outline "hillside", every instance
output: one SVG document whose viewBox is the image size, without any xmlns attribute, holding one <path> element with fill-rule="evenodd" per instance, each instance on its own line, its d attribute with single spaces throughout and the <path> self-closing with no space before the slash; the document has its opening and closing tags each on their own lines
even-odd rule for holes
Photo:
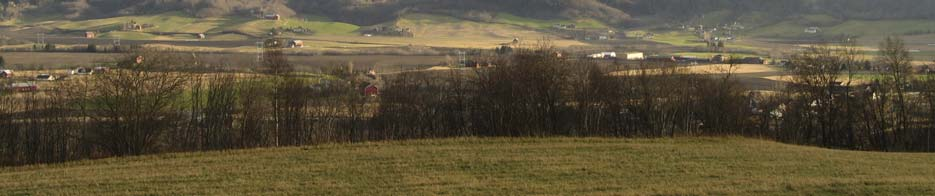
<svg viewBox="0 0 935 196">
<path fill-rule="evenodd" d="M 342 0 L 320 1 L 286 0 L 141 0 L 134 1 L 114 0 L 0 0 L 0 20 L 42 17 L 61 17 L 71 19 L 92 19 L 118 16 L 155 14 L 171 11 L 181 11 L 200 18 L 235 16 L 241 17 L 265 13 L 277 13 L 285 16 L 308 15 L 322 15 L 344 22 L 360 25 L 370 25 L 389 21 L 402 14 L 417 12 L 429 12 L 482 21 L 489 20 L 498 13 L 503 13 L 540 19 L 566 19 L 593 18 L 609 24 L 620 25 L 630 23 L 650 24 L 654 22 L 638 19 L 653 16 L 675 21 L 696 18 L 716 12 L 733 20 L 754 21 L 777 21 L 809 14 L 827 14 L 840 18 L 862 20 L 895 20 L 914 19 L 919 20 L 935 18 L 930 9 L 935 2 L 927 0 L 891 0 L 881 4 L 879 0 L 692 0 L 522 0 L 501 1 L 495 0 L 454 1 L 448 0 Z"/>
<path fill-rule="evenodd" d="M 576 139 L 562 138 L 540 139 L 470 139 L 455 139 L 337 145 L 199 153 L 189 153 L 84 161 L 64 164 L 32 166 L 0 169 L 0 194 L 74 195 L 133 194 L 201 195 L 208 194 L 260 194 L 274 192 L 285 194 L 409 195 L 418 194 L 687 194 L 741 195 L 760 194 L 869 194 L 922 195 L 935 193 L 935 154 L 917 154 L 856 152 L 803 147 L 749 139 L 727 138 L 633 139 Z"/>
</svg>

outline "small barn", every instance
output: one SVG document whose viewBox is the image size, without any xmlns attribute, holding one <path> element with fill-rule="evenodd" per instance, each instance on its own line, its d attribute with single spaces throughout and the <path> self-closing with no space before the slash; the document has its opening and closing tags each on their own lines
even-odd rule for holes
<svg viewBox="0 0 935 196">
<path fill-rule="evenodd" d="M 36 80 L 41 81 L 53 81 L 57 80 L 57 79 L 54 75 L 48 74 L 40 74 L 36 76 Z"/>
<path fill-rule="evenodd" d="M 264 18 L 268 20 L 281 20 L 281 15 L 277 14 L 267 14 L 269 15 L 265 15 Z"/>
<path fill-rule="evenodd" d="M 741 63 L 746 64 L 764 64 L 765 62 L 765 60 L 763 58 L 759 57 L 746 57 L 748 58 L 743 58 L 741 61 Z"/>
<path fill-rule="evenodd" d="M 293 40 L 288 43 L 288 47 L 293 48 L 304 48 L 305 46 L 304 41 L 300 40 Z"/>
<path fill-rule="evenodd" d="M 363 90 L 363 94 L 366 96 L 375 97 L 379 95 L 380 93 L 379 87 L 373 84 L 368 84 Z"/>
<path fill-rule="evenodd" d="M 89 39 L 93 39 L 96 38 L 96 33 L 91 31 L 87 31 L 86 33 L 85 31 L 85 38 Z"/>
<path fill-rule="evenodd" d="M 588 55 L 589 58 L 600 59 L 613 59 L 617 58 L 617 56 L 616 52 L 601 52 L 603 53 L 599 53 Z"/>
<path fill-rule="evenodd" d="M 15 91 L 22 92 L 29 92 L 38 91 L 39 87 L 37 84 L 33 83 L 29 82 L 31 83 L 15 83 L 11 84 L 11 89 Z"/>
</svg>

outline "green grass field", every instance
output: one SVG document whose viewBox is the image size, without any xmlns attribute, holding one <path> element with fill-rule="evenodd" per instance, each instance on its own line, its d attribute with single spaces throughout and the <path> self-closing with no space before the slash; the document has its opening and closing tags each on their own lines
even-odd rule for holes
<svg viewBox="0 0 935 196">
<path fill-rule="evenodd" d="M 275 27 L 293 28 L 300 27 L 311 29 L 318 35 L 349 35 L 361 27 L 351 24 L 331 21 L 322 17 L 308 17 L 308 19 L 287 18 L 277 21 L 243 17 L 207 18 L 198 18 L 179 12 L 170 12 L 161 14 L 134 16 L 125 16 L 99 19 L 75 21 L 48 19 L 51 21 L 35 22 L 49 27 L 70 30 L 81 30 L 104 31 L 120 30 L 125 22 L 135 21 L 140 24 L 148 24 L 154 27 L 145 29 L 143 33 L 137 34 L 149 34 L 148 32 L 199 33 L 205 33 L 214 34 L 229 31 L 236 31 L 256 36 L 263 36 L 271 29 Z M 130 36 L 124 39 L 152 39 L 148 36 L 138 35 Z"/>
<path fill-rule="evenodd" d="M 935 195 L 935 154 L 880 153 L 843 151 L 788 145 L 758 140 L 735 138 L 626 139 L 586 139 L 552 138 L 542 139 L 469 138 L 454 139 L 334 145 L 218 152 L 173 154 L 85 161 L 53 165 L 41 165 L 0 169 L 0 195 L 141 195 L 146 194 L 169 195 L 242 194 L 329 195 L 403 195 L 472 194 L 481 195 L 578 194 L 712 195 Z"/>
<path fill-rule="evenodd" d="M 826 22 L 816 22 L 819 21 L 825 21 L 830 19 L 815 16 L 815 19 L 808 19 L 816 21 L 811 23 L 821 23 L 828 24 L 824 26 L 815 25 L 822 28 L 822 32 L 815 34 L 808 34 L 803 31 L 811 25 L 796 21 L 785 21 L 752 30 L 747 34 L 756 37 L 774 38 L 795 39 L 820 35 L 830 36 L 841 35 L 850 35 L 859 36 L 861 41 L 868 42 L 863 44 L 873 44 L 885 37 L 893 35 L 898 36 L 903 36 L 906 34 L 918 32 L 935 32 L 935 21 L 915 20 L 887 20 L 875 21 L 855 20 L 843 21 L 838 23 Z"/>
<path fill-rule="evenodd" d="M 594 29 L 605 29 L 610 28 L 605 24 L 599 21 L 592 19 L 578 19 L 572 20 L 558 19 L 548 20 L 528 18 L 518 16 L 506 13 L 498 13 L 494 19 L 494 22 L 513 25 L 539 29 L 552 28 L 553 25 L 558 24 L 575 24 L 577 28 Z"/>
</svg>

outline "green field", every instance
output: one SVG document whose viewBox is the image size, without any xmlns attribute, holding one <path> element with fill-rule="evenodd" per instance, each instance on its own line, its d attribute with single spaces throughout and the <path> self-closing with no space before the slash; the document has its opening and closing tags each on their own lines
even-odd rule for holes
<svg viewBox="0 0 935 196">
<path fill-rule="evenodd" d="M 575 24 L 577 28 L 594 29 L 605 29 L 610 28 L 605 24 L 599 21 L 592 19 L 578 19 L 574 20 L 558 19 L 548 20 L 528 18 L 518 16 L 506 13 L 498 13 L 494 19 L 494 22 L 513 25 L 539 29 L 552 28 L 553 25 L 558 24 Z"/>
<path fill-rule="evenodd" d="M 275 27 L 291 28 L 300 27 L 313 30 L 316 35 L 349 35 L 361 27 L 351 24 L 331 21 L 326 18 L 313 16 L 306 19 L 288 18 L 279 21 L 242 17 L 208 18 L 198 18 L 179 12 L 169 12 L 160 14 L 135 16 L 125 16 L 99 19 L 75 21 L 61 20 L 53 20 L 41 22 L 33 22 L 49 27 L 70 30 L 80 30 L 107 31 L 120 30 L 125 23 L 132 21 L 142 24 L 154 25 L 153 27 L 144 29 L 143 33 L 136 34 L 149 34 L 148 32 L 195 33 L 206 33 L 213 34 L 234 31 L 256 36 L 263 36 L 271 29 Z M 128 36 L 123 39 L 153 39 L 155 35 L 146 36 L 142 35 Z"/>
<path fill-rule="evenodd" d="M 917 20 L 886 20 L 876 21 L 854 20 L 845 21 L 837 23 L 826 22 L 831 19 L 814 16 L 814 18 L 808 20 L 814 22 L 785 21 L 752 30 L 747 34 L 755 37 L 776 38 L 788 38 L 793 39 L 820 36 L 850 35 L 859 36 L 861 41 L 870 42 L 876 42 L 884 37 L 893 35 L 898 36 L 903 36 L 910 33 L 929 32 L 935 32 L 935 21 Z M 809 34 L 804 32 L 805 28 L 810 27 L 809 23 L 816 24 L 827 24 L 825 25 L 813 25 L 821 28 L 822 32 L 815 34 Z"/>
<path fill-rule="evenodd" d="M 468 138 L 336 145 L 198 153 L 189 153 L 84 161 L 54 165 L 42 165 L 0 169 L 0 194 L 55 195 L 140 195 L 145 194 L 174 195 L 237 194 L 334 195 L 410 195 L 465 194 L 490 195 L 565 194 L 728 195 L 822 195 L 828 194 L 859 195 L 935 195 L 935 154 L 854 152 L 788 145 L 765 141 L 736 138 L 621 139 L 587 139 L 553 138 L 544 139 Z"/>
</svg>

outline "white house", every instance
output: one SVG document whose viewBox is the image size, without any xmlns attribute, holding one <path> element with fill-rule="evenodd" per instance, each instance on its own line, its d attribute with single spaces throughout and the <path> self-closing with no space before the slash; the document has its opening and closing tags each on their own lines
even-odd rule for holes
<svg viewBox="0 0 935 196">
<path fill-rule="evenodd" d="M 608 58 L 617 58 L 617 56 L 616 52 L 601 52 L 603 53 L 599 53 L 588 55 L 589 58 L 601 59 Z"/>
<path fill-rule="evenodd" d="M 805 33 L 814 34 L 819 32 L 822 30 L 818 27 L 809 27 L 805 29 Z"/>
</svg>

